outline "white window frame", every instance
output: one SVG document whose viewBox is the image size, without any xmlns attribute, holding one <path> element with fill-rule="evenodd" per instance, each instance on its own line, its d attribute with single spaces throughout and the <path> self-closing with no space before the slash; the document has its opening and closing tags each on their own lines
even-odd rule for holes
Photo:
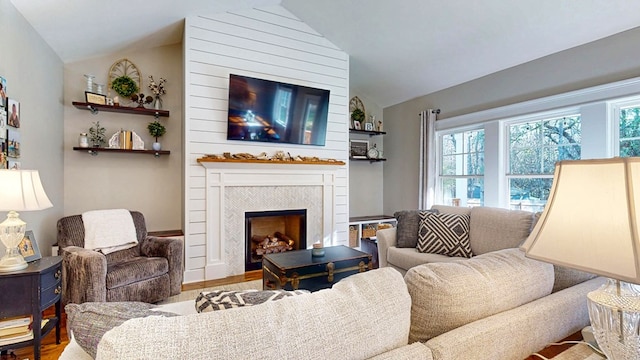
<svg viewBox="0 0 640 360">
<path fill-rule="evenodd" d="M 620 156 L 620 112 L 622 108 L 633 106 L 637 106 L 640 107 L 640 95 L 620 99 L 616 99 L 608 102 L 609 108 L 610 109 L 609 114 L 610 125 L 612 134 L 611 148 L 610 150 L 613 155 L 611 155 L 616 157 Z"/>
</svg>

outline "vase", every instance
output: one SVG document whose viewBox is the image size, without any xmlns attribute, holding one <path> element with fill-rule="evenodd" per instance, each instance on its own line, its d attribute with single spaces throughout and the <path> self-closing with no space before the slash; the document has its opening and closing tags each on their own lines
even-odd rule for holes
<svg viewBox="0 0 640 360">
<path fill-rule="evenodd" d="M 162 150 L 161 149 L 161 144 L 158 142 L 154 142 L 152 145 L 153 150 L 158 151 Z"/>
<path fill-rule="evenodd" d="M 162 108 L 162 101 L 160 97 L 161 96 L 156 96 L 154 102 L 153 106 L 155 110 L 161 110 Z"/>
</svg>

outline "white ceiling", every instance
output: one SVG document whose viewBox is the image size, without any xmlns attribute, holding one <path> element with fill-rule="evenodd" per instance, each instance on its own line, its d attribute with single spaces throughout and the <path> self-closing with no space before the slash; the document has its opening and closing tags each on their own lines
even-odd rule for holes
<svg viewBox="0 0 640 360">
<path fill-rule="evenodd" d="M 176 43 L 181 41 L 183 19 L 187 16 L 235 10 L 248 7 L 260 7 L 280 4 L 351 56 L 350 74 L 352 90 L 385 107 L 468 81 L 557 52 L 640 26 L 640 1 L 634 0 L 446 0 L 184 0 L 180 2 L 173 0 L 136 1 L 114 0 L 10 0 L 65 63 L 130 49 Z"/>
</svg>

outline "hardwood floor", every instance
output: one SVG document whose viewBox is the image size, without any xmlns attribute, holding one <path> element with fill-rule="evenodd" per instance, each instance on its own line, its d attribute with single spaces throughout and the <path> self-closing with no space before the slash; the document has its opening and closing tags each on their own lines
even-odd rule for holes
<svg viewBox="0 0 640 360">
<path fill-rule="evenodd" d="M 41 360 L 57 360 L 60 356 L 69 341 L 66 324 L 66 315 L 63 310 L 61 325 L 61 342 L 59 345 L 55 343 L 55 331 L 51 331 L 47 336 L 42 339 L 41 354 Z M 247 281 L 259 280 L 262 279 L 262 270 L 257 270 L 248 272 L 243 275 L 232 276 L 226 278 L 182 285 L 182 290 L 185 291 L 209 287 L 232 284 Z M 34 354 L 33 347 L 27 347 L 11 351 L 6 355 L 1 355 L 0 360 L 13 360 L 34 359 Z M 46 317 L 54 316 L 53 307 L 44 312 Z"/>
</svg>

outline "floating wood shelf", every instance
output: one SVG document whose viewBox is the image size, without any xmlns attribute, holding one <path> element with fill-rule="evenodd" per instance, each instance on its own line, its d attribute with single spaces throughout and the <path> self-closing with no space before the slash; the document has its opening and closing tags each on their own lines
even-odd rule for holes
<svg viewBox="0 0 640 360">
<path fill-rule="evenodd" d="M 158 157 L 161 155 L 169 155 L 171 151 L 167 150 L 158 150 L 160 151 L 152 150 L 137 150 L 121 149 L 113 148 L 91 147 L 87 148 L 83 147 L 73 147 L 73 150 L 80 151 L 85 151 L 94 156 L 101 152 L 114 152 L 125 153 L 146 154 L 150 154 L 156 156 L 154 157 Z"/>
<path fill-rule="evenodd" d="M 83 102 L 75 102 L 71 102 L 76 108 L 84 110 L 89 110 L 93 114 L 97 114 L 99 111 L 114 112 L 132 114 L 153 116 L 157 118 L 160 117 L 169 117 L 170 112 L 167 110 L 162 110 L 150 109 L 139 107 L 116 106 L 95 104 Z"/>
<path fill-rule="evenodd" d="M 369 136 L 384 135 L 387 133 L 383 131 L 373 131 L 363 130 L 353 129 L 349 129 L 350 134 L 351 133 L 355 133 L 369 135 Z"/>
<path fill-rule="evenodd" d="M 370 163 L 377 162 L 385 161 L 388 159 L 384 158 L 352 158 L 351 156 L 350 160 L 355 161 L 369 161 Z"/>
</svg>

